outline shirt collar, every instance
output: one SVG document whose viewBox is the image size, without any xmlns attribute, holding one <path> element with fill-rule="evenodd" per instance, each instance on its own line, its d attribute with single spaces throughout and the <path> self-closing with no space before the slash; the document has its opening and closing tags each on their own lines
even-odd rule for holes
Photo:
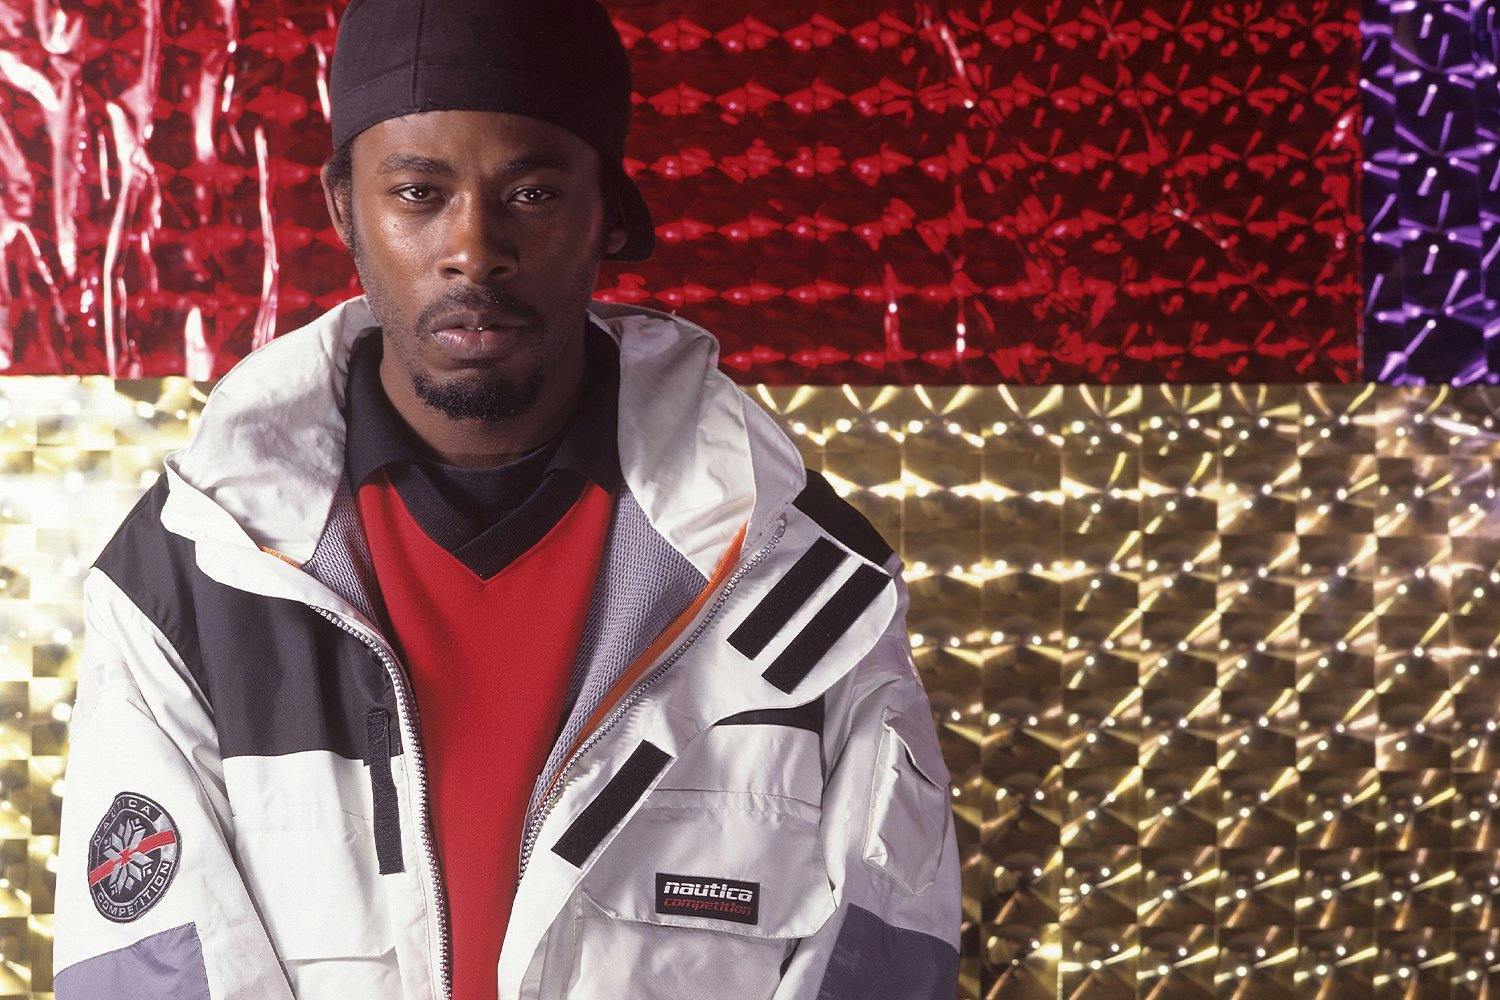
<svg viewBox="0 0 1500 1000">
<path fill-rule="evenodd" d="M 613 338 L 585 317 L 585 370 L 583 391 L 559 435 L 509 463 L 500 470 L 549 450 L 553 451 L 544 471 L 572 470 L 612 493 L 622 480 L 617 445 L 617 416 L 619 385 L 619 353 Z M 416 435 L 391 404 L 380 381 L 379 368 L 383 352 L 383 336 L 378 329 L 361 337 L 353 346 L 350 358 L 346 414 L 345 466 L 351 490 L 356 492 L 368 476 L 391 462 L 407 462 L 429 467 L 451 468 L 429 457 Z"/>
</svg>

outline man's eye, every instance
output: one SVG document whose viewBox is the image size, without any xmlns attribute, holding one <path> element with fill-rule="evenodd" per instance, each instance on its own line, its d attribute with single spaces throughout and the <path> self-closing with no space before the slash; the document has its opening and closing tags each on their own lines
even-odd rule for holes
<svg viewBox="0 0 1500 1000">
<path fill-rule="evenodd" d="M 397 190 L 396 194 L 405 201 L 419 203 L 430 201 L 433 190 L 429 185 L 409 185 Z"/>
<path fill-rule="evenodd" d="M 555 197 L 553 193 L 544 189 L 531 187 L 516 190 L 516 196 L 522 199 L 523 203 L 533 205 L 540 204 Z"/>
</svg>

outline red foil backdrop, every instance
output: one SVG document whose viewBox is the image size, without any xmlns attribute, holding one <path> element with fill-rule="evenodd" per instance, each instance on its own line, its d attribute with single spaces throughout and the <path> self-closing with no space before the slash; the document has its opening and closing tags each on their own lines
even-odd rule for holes
<svg viewBox="0 0 1500 1000">
<path fill-rule="evenodd" d="M 1359 379 L 1358 7 L 1349 1 L 1131 3 L 1103 0 L 805 5 L 691 1 L 611 4 L 636 68 L 637 109 L 628 164 L 655 209 L 660 247 L 651 262 L 608 266 L 600 295 L 679 311 L 719 334 L 725 369 L 745 383 L 1347 382 Z M 328 224 L 315 172 L 328 153 L 326 77 L 339 3 L 0 0 L 0 372 L 218 376 L 249 350 L 357 291 L 351 265 Z"/>
</svg>

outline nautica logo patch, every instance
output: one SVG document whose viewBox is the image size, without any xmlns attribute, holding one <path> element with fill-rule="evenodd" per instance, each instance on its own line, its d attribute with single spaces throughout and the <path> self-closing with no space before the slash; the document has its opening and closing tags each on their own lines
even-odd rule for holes
<svg viewBox="0 0 1500 1000">
<path fill-rule="evenodd" d="M 684 915 L 726 920 L 747 924 L 757 924 L 760 883 L 690 875 L 656 873 L 656 912 L 661 914 Z"/>
<path fill-rule="evenodd" d="M 89 842 L 87 879 L 93 902 L 101 914 L 111 921 L 124 922 L 135 920 L 161 898 L 175 877 L 179 864 L 180 842 L 175 824 L 164 808 L 148 797 L 136 793 L 121 792 L 114 799 Z"/>
</svg>

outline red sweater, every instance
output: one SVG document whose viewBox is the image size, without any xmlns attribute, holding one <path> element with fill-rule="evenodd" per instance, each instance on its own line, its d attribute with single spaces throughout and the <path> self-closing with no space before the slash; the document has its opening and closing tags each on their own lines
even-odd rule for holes
<svg viewBox="0 0 1500 1000">
<path fill-rule="evenodd" d="M 454 996 L 470 1000 L 492 1000 L 497 994 L 497 961 L 514 897 L 525 807 L 554 741 L 612 510 L 612 495 L 590 481 L 577 501 L 539 542 L 488 579 L 481 579 L 419 528 L 383 471 L 368 478 L 356 497 L 391 625 L 415 689 L 435 830 L 451 920 Z"/>
</svg>

